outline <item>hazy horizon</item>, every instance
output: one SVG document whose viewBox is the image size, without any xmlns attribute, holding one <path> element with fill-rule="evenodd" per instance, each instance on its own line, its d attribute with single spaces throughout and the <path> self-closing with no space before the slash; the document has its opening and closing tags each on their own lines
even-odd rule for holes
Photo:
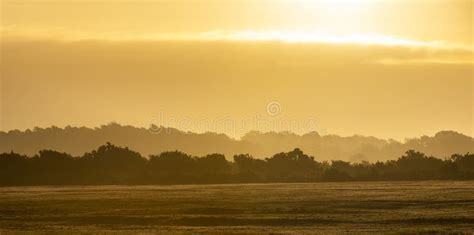
<svg viewBox="0 0 474 235">
<path fill-rule="evenodd" d="M 0 132 L 7 133 L 15 131 L 25 132 L 30 131 L 35 131 L 36 128 L 42 129 L 55 128 L 63 129 L 68 128 L 78 128 L 99 129 L 105 126 L 118 124 L 117 125 L 125 127 L 131 127 L 139 129 L 144 129 L 149 130 L 151 134 L 155 134 L 152 125 L 156 125 L 157 129 L 173 129 L 177 131 L 185 133 L 198 134 L 211 134 L 224 135 L 232 139 L 236 140 L 240 140 L 244 137 L 249 134 L 255 133 L 264 134 L 287 134 L 299 136 L 302 136 L 314 133 L 316 133 L 322 137 L 325 136 L 353 137 L 357 136 L 366 137 L 371 137 L 379 139 L 390 140 L 394 140 L 403 143 L 410 139 L 419 138 L 425 136 L 434 136 L 438 133 L 443 132 L 455 132 L 468 137 L 474 138 L 474 137 L 468 134 L 453 130 L 448 129 L 435 131 L 434 133 L 427 133 L 415 136 L 407 136 L 401 139 L 398 139 L 390 137 L 385 137 L 370 135 L 366 135 L 358 133 L 343 135 L 336 133 L 328 133 L 325 129 L 319 130 L 310 130 L 307 132 L 297 133 L 290 130 L 284 130 L 278 131 L 270 130 L 266 131 L 258 130 L 250 130 L 246 132 L 242 135 L 236 137 L 223 132 L 207 131 L 206 130 L 196 131 L 181 129 L 177 127 L 157 125 L 153 123 L 147 126 L 136 126 L 131 124 L 127 124 L 115 122 L 109 122 L 95 126 L 75 126 L 71 125 L 59 126 L 55 125 L 45 126 L 36 126 L 24 129 L 20 129 L 0 130 Z"/>
<path fill-rule="evenodd" d="M 223 1 L 207 0 L 199 2 L 190 0 L 168 1 L 79 1 L 2 0 L 1 43 L 0 130 L 25 129 L 37 126 L 98 126 L 113 121 L 129 125 L 146 127 L 151 123 L 196 132 L 217 132 L 238 138 L 250 131 L 288 131 L 301 134 L 313 131 L 349 136 L 355 134 L 397 139 L 434 134 L 441 130 L 453 130 L 470 136 L 474 136 L 473 29 L 472 1 L 420 1 L 356 0 L 352 1 L 266 0 Z"/>
<path fill-rule="evenodd" d="M 420 151 L 426 154 L 440 158 L 445 158 L 455 154 L 474 152 L 474 138 L 452 131 L 440 131 L 431 136 L 425 135 L 413 138 L 407 138 L 402 141 L 359 135 L 343 136 L 313 132 L 302 135 L 286 132 L 250 132 L 238 139 L 233 138 L 226 135 L 209 132 L 204 133 L 186 132 L 178 129 L 155 126 L 148 128 L 141 128 L 113 123 L 96 128 L 78 127 L 67 127 L 63 129 L 56 127 L 44 128 L 36 128 L 32 130 L 22 131 L 0 132 L 0 152 L 14 152 L 22 154 L 33 155 L 44 149 L 54 150 L 79 156 L 108 142 L 118 145 L 131 148 L 146 156 L 163 152 L 176 150 L 199 156 L 215 153 L 224 154 L 229 161 L 236 154 L 249 154 L 259 159 L 264 159 L 276 153 L 289 151 L 298 148 L 321 160 L 343 160 L 353 162 L 367 161 L 372 162 L 395 159 L 408 150 Z"/>
</svg>

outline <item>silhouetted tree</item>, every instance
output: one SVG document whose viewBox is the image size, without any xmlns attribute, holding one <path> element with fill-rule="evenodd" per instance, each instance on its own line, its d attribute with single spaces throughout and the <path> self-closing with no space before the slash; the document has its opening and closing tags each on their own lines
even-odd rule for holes
<svg viewBox="0 0 474 235">
<path fill-rule="evenodd" d="M 193 157 L 186 154 L 178 151 L 172 152 L 164 152 L 159 155 L 154 155 L 150 156 L 149 165 L 151 172 L 151 178 L 156 181 L 160 182 L 169 183 L 180 183 L 193 182 L 194 176 L 196 172 L 196 161 Z"/>
<path fill-rule="evenodd" d="M 439 178 L 437 174 L 443 164 L 443 160 L 432 157 L 428 157 L 423 153 L 413 150 L 409 150 L 397 161 L 397 165 L 399 169 L 400 177 L 401 179 L 408 180 L 436 179 Z"/>
<path fill-rule="evenodd" d="M 22 155 L 11 152 L 9 153 L 4 153 L 0 154 L 0 185 L 16 185 L 31 184 L 30 170 L 31 166 L 31 162 L 29 161 L 27 156 Z"/>
<path fill-rule="evenodd" d="M 455 164 L 458 175 L 461 179 L 474 179 L 474 154 L 466 153 L 465 155 L 455 154 L 451 155 L 451 159 L 454 163 Z"/>
<path fill-rule="evenodd" d="M 265 180 L 265 176 L 266 172 L 265 173 L 266 162 L 263 160 L 254 158 L 248 154 L 234 155 L 234 163 L 236 167 L 237 173 L 238 181 L 243 182 L 255 182 L 255 181 L 259 182 Z"/>
<path fill-rule="evenodd" d="M 220 178 L 224 182 L 227 178 L 230 167 L 228 161 L 226 160 L 224 155 L 220 154 L 210 154 L 200 158 L 196 158 L 199 176 L 203 181 L 210 182 L 216 182 Z"/>
<path fill-rule="evenodd" d="M 127 148 L 119 147 L 108 143 L 95 150 L 90 153 L 86 153 L 81 160 L 83 164 L 82 174 L 90 175 L 87 180 L 91 180 L 96 183 L 102 183 L 106 182 L 114 184 L 139 182 L 140 178 L 143 178 L 145 166 L 147 162 L 138 152 L 132 151 Z"/>
<path fill-rule="evenodd" d="M 32 159 L 33 168 L 32 166 L 32 172 L 35 176 L 35 180 L 44 184 L 67 184 L 75 181 L 75 174 L 74 170 L 75 166 L 73 157 L 67 153 L 63 153 L 51 150 L 41 150 L 38 155 L 34 156 Z"/>
<path fill-rule="evenodd" d="M 266 159 L 267 163 L 268 171 L 269 176 L 271 180 L 282 181 L 305 181 L 313 179 L 318 175 L 318 171 L 319 167 L 318 163 L 314 161 L 314 157 L 305 154 L 299 149 L 297 148 L 287 153 L 279 153 L 275 155 L 271 158 Z"/>
</svg>

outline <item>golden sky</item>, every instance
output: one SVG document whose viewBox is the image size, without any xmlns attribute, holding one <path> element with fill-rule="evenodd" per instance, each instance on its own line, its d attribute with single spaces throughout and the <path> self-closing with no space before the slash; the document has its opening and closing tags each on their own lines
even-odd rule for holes
<svg viewBox="0 0 474 235">
<path fill-rule="evenodd" d="M 398 138 L 411 137 L 449 129 L 473 136 L 473 1 L 467 0 L 315 0 L 152 0 L 148 1 L 78 0 L 51 1 L 41 0 L 2 0 L 1 5 L 1 94 L 2 104 L 0 129 L 5 130 L 31 128 L 35 126 L 65 125 L 96 126 L 112 121 L 144 127 L 153 122 L 196 132 L 215 131 L 238 137 L 250 130 L 307 132 L 312 130 L 343 135 L 359 134 Z M 277 102 L 282 111 L 274 116 L 267 114 L 267 104 Z M 231 128 L 222 126 L 221 121 L 233 123 Z M 307 125 L 308 120 L 317 124 Z"/>
</svg>

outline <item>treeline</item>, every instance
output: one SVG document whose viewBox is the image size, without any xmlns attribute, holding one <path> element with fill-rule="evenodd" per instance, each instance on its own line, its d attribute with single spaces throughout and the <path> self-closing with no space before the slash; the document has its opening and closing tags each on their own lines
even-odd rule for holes
<svg viewBox="0 0 474 235">
<path fill-rule="evenodd" d="M 43 150 L 33 157 L 29 157 L 11 152 L 0 154 L 0 185 L 90 185 L 113 184 L 193 184 L 216 183 L 250 183 L 273 182 L 306 182 L 329 181 L 371 181 L 394 180 L 470 180 L 474 179 L 474 154 L 454 155 L 444 160 L 426 155 L 420 152 L 409 150 L 397 160 L 372 163 L 365 162 L 359 163 L 351 163 L 343 161 L 319 162 L 299 149 L 284 153 L 279 153 L 264 160 L 254 158 L 247 154 L 235 155 L 233 162 L 227 161 L 223 154 L 211 154 L 201 157 L 191 156 L 178 151 L 170 152 L 165 152 L 145 158 L 137 152 L 108 143 L 95 150 L 85 154 L 81 157 L 74 157 L 69 154 L 50 150 Z"/>
<path fill-rule="evenodd" d="M 374 137 L 357 135 L 349 136 L 342 136 L 312 132 L 301 135 L 288 132 L 262 132 L 252 131 L 244 135 L 238 141 L 224 134 L 210 133 L 195 133 L 182 131 L 172 128 L 153 125 L 148 128 L 141 128 L 115 123 L 111 123 L 94 128 L 68 126 L 64 128 L 55 127 L 41 128 L 37 127 L 23 131 L 13 130 L 6 132 L 0 131 L 0 153 L 12 151 L 30 156 L 37 154 L 40 150 L 51 149 L 68 153 L 74 156 L 80 156 L 106 142 L 110 142 L 120 146 L 127 146 L 145 156 L 175 149 L 196 156 L 203 156 L 209 153 L 214 152 L 225 154 L 227 160 L 232 161 L 235 154 L 248 153 L 256 158 L 263 159 L 277 153 L 290 150 L 297 147 L 309 155 L 316 156 L 318 160 L 341 160 L 353 162 L 370 161 L 368 162 L 394 160 L 403 155 L 405 151 L 411 149 L 422 152 L 429 156 L 446 157 L 456 153 L 474 153 L 474 138 L 454 131 L 441 131 L 432 136 L 424 136 L 406 139 L 402 142 L 391 139 L 381 139 Z"/>
</svg>

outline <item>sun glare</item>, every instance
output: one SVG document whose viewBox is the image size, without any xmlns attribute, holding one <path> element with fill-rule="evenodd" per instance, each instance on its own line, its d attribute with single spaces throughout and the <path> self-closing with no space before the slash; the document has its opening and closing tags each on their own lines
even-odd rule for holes
<svg viewBox="0 0 474 235">
<path fill-rule="evenodd" d="M 91 34 L 76 31 L 21 30 L 13 28 L 2 28 L 0 31 L 5 37 L 36 38 L 48 39 L 51 38 L 64 41 L 101 40 L 112 41 L 238 41 L 249 41 L 260 42 L 271 41 L 287 43 L 303 43 L 332 44 L 374 45 L 387 46 L 422 47 L 453 49 L 466 49 L 471 50 L 466 45 L 449 43 L 442 41 L 424 41 L 413 39 L 401 38 L 388 35 L 371 33 L 363 34 L 344 34 L 313 32 L 297 31 L 258 31 L 252 30 L 230 31 L 214 31 L 191 33 L 146 34 L 138 34 L 132 35 L 120 33 L 113 33 Z"/>
<path fill-rule="evenodd" d="M 250 30 L 248 31 L 241 31 L 225 33 L 219 32 L 212 32 L 201 34 L 198 38 L 208 40 L 218 40 L 241 41 L 278 41 L 292 43 L 317 43 L 340 44 L 378 45 L 391 46 L 429 47 L 439 47 L 445 45 L 441 42 L 434 41 L 430 42 L 421 41 L 399 38 L 385 35 L 373 34 L 353 34 L 343 35 L 329 34 L 305 32 L 292 32 L 270 31 L 259 32 Z"/>
<path fill-rule="evenodd" d="M 327 12 L 333 12 L 331 13 L 338 12 L 346 12 L 344 13 L 350 12 L 354 12 L 362 10 L 367 7 L 372 3 L 376 1 L 360 0 L 323 0 L 315 1 L 305 0 L 307 1 L 302 1 L 301 4 L 304 7 L 317 7 L 323 9 Z"/>
</svg>

